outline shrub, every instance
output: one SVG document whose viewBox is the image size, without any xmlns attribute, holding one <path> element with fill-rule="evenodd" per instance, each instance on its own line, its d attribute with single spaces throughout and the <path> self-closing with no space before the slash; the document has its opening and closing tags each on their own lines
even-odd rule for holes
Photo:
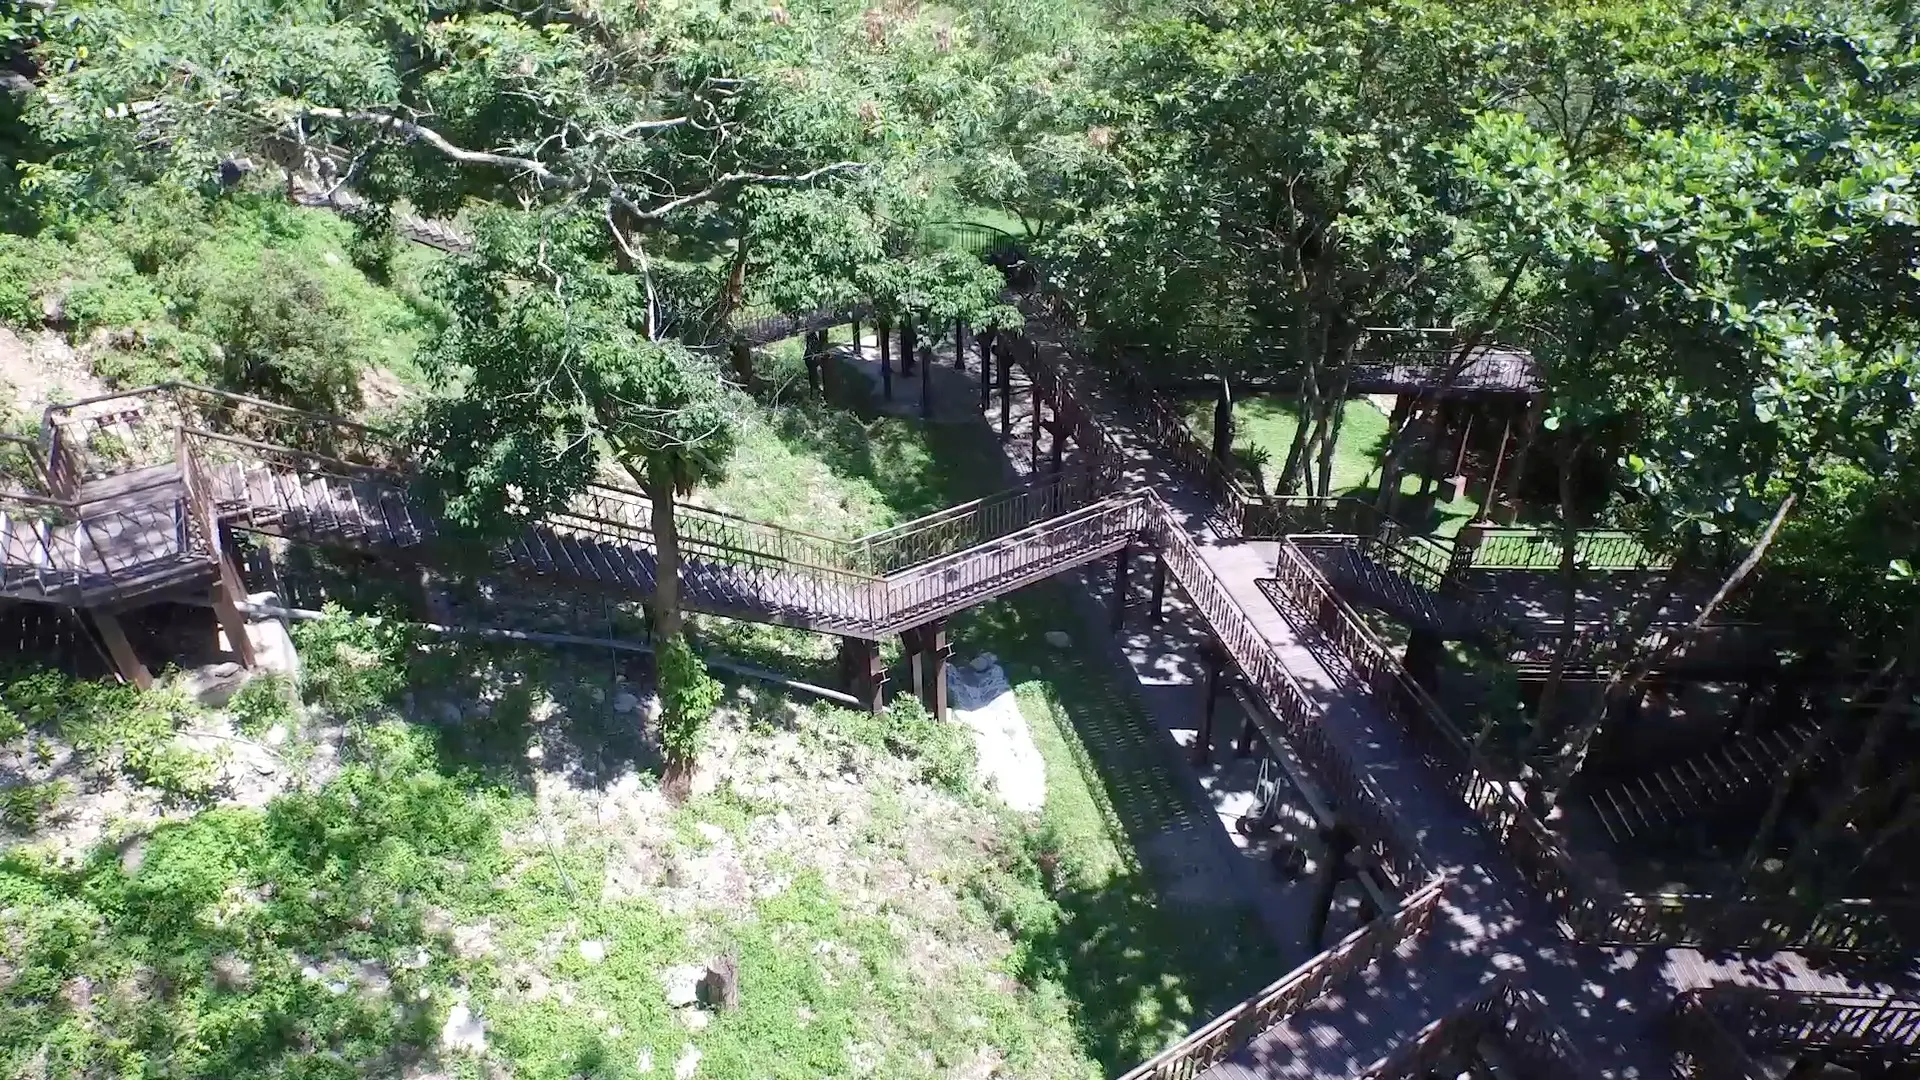
<svg viewBox="0 0 1920 1080">
<path fill-rule="evenodd" d="M 212 341 L 220 349 L 213 365 L 221 387 L 304 408 L 336 413 L 350 412 L 359 403 L 357 359 L 367 350 L 358 322 L 318 276 L 289 257 L 274 251 L 214 251 L 177 280 L 183 298 L 182 326 Z"/>
<path fill-rule="evenodd" d="M 237 731 L 250 736 L 257 736 L 279 724 L 291 730 L 295 718 L 294 703 L 291 688 L 285 678 L 274 672 L 253 677 L 233 697 L 227 707 Z"/>
<path fill-rule="evenodd" d="M 676 634 L 659 646 L 657 660 L 662 707 L 660 737 L 664 755 L 670 767 L 683 769 L 691 766 L 702 744 L 705 727 L 722 694 L 721 684 L 709 675 L 703 662 L 693 651 L 682 634 Z"/>
<path fill-rule="evenodd" d="M 302 691 L 305 698 L 346 716 L 362 715 L 390 702 L 404 690 L 407 680 L 405 665 L 411 656 L 412 637 L 407 627 L 397 622 L 349 614 L 336 604 L 328 602 L 323 619 L 297 624 L 291 635 L 302 659 Z"/>
<path fill-rule="evenodd" d="M 181 799 L 204 799 L 213 793 L 213 771 L 207 757 L 175 744 L 176 733 L 197 711 L 178 691 L 142 690 L 123 684 L 71 679 L 53 670 L 36 670 L 0 682 L 0 704 L 22 729 L 51 733 L 67 743 L 84 764 L 103 770 L 116 770 L 134 781 Z"/>
<path fill-rule="evenodd" d="M 862 712 L 845 712 L 845 733 L 855 741 L 892 754 L 919 766 L 918 778 L 957 794 L 965 793 L 971 785 L 976 765 L 976 754 L 970 734 L 959 724 L 937 722 L 916 697 L 896 697 L 879 716 Z"/>
</svg>

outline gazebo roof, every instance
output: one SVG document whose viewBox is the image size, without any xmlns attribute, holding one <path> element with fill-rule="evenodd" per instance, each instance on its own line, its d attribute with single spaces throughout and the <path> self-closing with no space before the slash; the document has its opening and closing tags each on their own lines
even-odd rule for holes
<svg viewBox="0 0 1920 1080">
<path fill-rule="evenodd" d="M 1543 389 L 1539 370 L 1530 352 L 1505 346 L 1477 346 L 1451 380 L 1446 378 L 1455 359 L 1450 350 L 1430 349 L 1392 360 L 1361 361 L 1355 364 L 1348 387 L 1352 393 L 1412 393 L 1459 397 L 1512 395 L 1526 397 Z"/>
</svg>

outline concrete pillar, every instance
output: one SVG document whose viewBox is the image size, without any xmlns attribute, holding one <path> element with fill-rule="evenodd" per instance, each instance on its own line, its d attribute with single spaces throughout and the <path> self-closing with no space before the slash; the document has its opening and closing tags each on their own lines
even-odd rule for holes
<svg viewBox="0 0 1920 1080">
<path fill-rule="evenodd" d="M 879 346 L 879 359 L 883 396 L 887 400 L 892 400 L 892 373 L 891 354 L 892 344 L 890 323 L 884 316 L 875 320 Z"/>
<path fill-rule="evenodd" d="M 125 681 L 143 690 L 152 687 L 152 676 L 133 649 L 116 615 L 105 612 L 97 611 L 92 613 L 92 619 L 118 675 Z"/>
</svg>

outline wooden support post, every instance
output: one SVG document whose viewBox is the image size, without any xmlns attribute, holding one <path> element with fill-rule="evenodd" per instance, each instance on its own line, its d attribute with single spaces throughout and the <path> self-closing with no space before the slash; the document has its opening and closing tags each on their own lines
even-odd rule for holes
<svg viewBox="0 0 1920 1080">
<path fill-rule="evenodd" d="M 1229 465 L 1234 434 L 1234 421 L 1230 388 L 1226 378 L 1223 374 L 1217 381 L 1216 401 L 1214 407 L 1214 424 L 1212 454 L 1215 461 L 1222 469 Z"/>
<path fill-rule="evenodd" d="M 1031 394 L 1032 410 L 1029 459 L 1032 470 L 1037 474 L 1039 470 L 1039 458 L 1040 434 L 1043 422 L 1042 416 L 1044 405 L 1036 385 Z"/>
<path fill-rule="evenodd" d="M 1210 765 L 1215 719 L 1223 672 L 1228 659 L 1225 651 L 1218 641 L 1210 636 L 1200 646 L 1200 656 L 1204 670 L 1202 716 L 1190 754 L 1190 760 L 1195 767 L 1205 768 Z"/>
<path fill-rule="evenodd" d="M 884 710 L 887 673 L 884 663 L 880 656 L 877 642 L 856 638 L 847 637 L 842 639 L 842 669 L 848 685 L 848 690 L 861 700 L 863 705 L 876 715 Z"/>
<path fill-rule="evenodd" d="M 821 367 L 823 359 L 816 332 L 807 331 L 803 340 L 803 353 L 810 391 L 815 397 L 822 393 L 822 374 Z"/>
<path fill-rule="evenodd" d="M 980 353 L 979 360 L 980 380 L 979 384 L 980 408 L 984 415 L 989 409 L 992 385 L 993 364 L 992 359 L 992 347 L 996 332 L 991 326 L 976 335 L 975 340 Z"/>
<path fill-rule="evenodd" d="M 917 629 L 919 647 L 912 657 L 912 669 L 916 695 L 936 720 L 944 721 L 947 717 L 946 667 L 951 654 L 951 647 L 948 641 L 945 620 L 940 619 Z"/>
<path fill-rule="evenodd" d="M 1131 563 L 1135 547 L 1130 543 L 1122 547 L 1116 554 L 1114 591 L 1111 603 L 1110 629 L 1117 634 L 1123 627 L 1127 603 Z"/>
<path fill-rule="evenodd" d="M 1444 650 L 1443 644 L 1437 632 L 1423 629 L 1415 629 L 1410 633 L 1404 659 L 1404 667 L 1413 681 L 1431 693 L 1435 691 L 1437 683 L 1438 665 Z"/>
<path fill-rule="evenodd" d="M 1419 495 L 1424 498 L 1433 490 L 1435 474 L 1439 471 L 1447 410 L 1444 400 L 1436 398 L 1426 409 L 1429 428 L 1426 450 L 1426 458 Z"/>
<path fill-rule="evenodd" d="M 1489 521 L 1488 516 L 1496 501 L 1496 495 L 1512 432 L 1512 418 L 1509 414 L 1504 424 L 1501 438 L 1493 469 L 1486 483 L 1482 500 L 1476 515 L 1476 520 Z"/>
<path fill-rule="evenodd" d="M 851 349 L 852 354 L 855 359 L 860 358 L 862 351 L 861 323 L 857 317 L 850 321 Z"/>
<path fill-rule="evenodd" d="M 921 419 L 932 419 L 932 406 L 931 385 L 934 380 L 935 359 L 930 347 L 922 345 L 923 353 L 921 360 L 921 382 L 920 413 Z"/>
<path fill-rule="evenodd" d="M 95 610 L 92 614 L 93 621 L 120 678 L 142 690 L 152 688 L 152 676 L 133 649 L 116 615 Z"/>
<path fill-rule="evenodd" d="M 879 318 L 876 324 L 879 346 L 879 358 L 883 397 L 888 401 L 892 400 L 891 328 L 887 319 Z"/>
<path fill-rule="evenodd" d="M 1149 620 L 1151 625 L 1158 626 L 1162 624 L 1164 616 L 1164 599 L 1169 570 L 1167 553 L 1164 547 L 1157 550 L 1151 588 L 1151 600 Z"/>
<path fill-rule="evenodd" d="M 1537 396 L 1529 400 L 1523 427 L 1521 442 L 1513 465 L 1509 472 L 1507 497 L 1517 510 L 1520 503 L 1522 487 L 1535 444 L 1545 398 Z"/>
<path fill-rule="evenodd" d="M 254 649 L 247 631 L 247 622 L 238 607 L 235 596 L 222 583 L 217 583 L 212 590 L 212 599 L 214 610 L 229 647 L 246 669 L 253 669 L 257 662 Z"/>
<path fill-rule="evenodd" d="M 1066 420 L 1057 405 L 1049 429 L 1051 436 L 1050 462 L 1052 471 L 1056 474 L 1062 472 L 1064 448 L 1068 438 Z"/>
<path fill-rule="evenodd" d="M 1010 438 L 1011 422 L 1011 389 L 1012 345 L 1010 341 L 1002 343 L 997 360 L 1000 397 L 1000 419 L 1001 435 L 1003 439 Z"/>
<path fill-rule="evenodd" d="M 1465 414 L 1465 421 L 1462 426 L 1456 458 L 1456 464 L 1451 475 L 1462 475 L 1464 468 L 1464 461 L 1476 417 L 1476 413 L 1471 405 L 1463 404 L 1459 410 Z"/>
<path fill-rule="evenodd" d="M 743 388 L 751 393 L 755 388 L 755 376 L 751 346 L 742 338 L 735 338 L 730 344 L 731 359 L 737 375 Z"/>
<path fill-rule="evenodd" d="M 912 375 L 915 371 L 915 354 L 916 332 L 912 318 L 903 318 L 900 329 L 899 351 L 902 375 Z"/>
<path fill-rule="evenodd" d="M 1322 849 L 1307 943 L 1309 951 L 1318 954 L 1330 917 L 1331 906 L 1339 885 L 1349 873 L 1348 856 L 1355 846 L 1355 837 L 1342 821 L 1337 820 L 1330 826 L 1321 831 Z"/>
<path fill-rule="evenodd" d="M 956 320 L 954 331 L 954 339 L 955 351 L 954 366 L 956 370 L 964 372 L 966 368 L 965 334 L 966 326 L 964 321 Z"/>
<path fill-rule="evenodd" d="M 1234 745 L 1235 757 L 1244 758 L 1252 756 L 1258 731 L 1253 719 L 1250 715 L 1243 718 L 1243 723 Z"/>
</svg>

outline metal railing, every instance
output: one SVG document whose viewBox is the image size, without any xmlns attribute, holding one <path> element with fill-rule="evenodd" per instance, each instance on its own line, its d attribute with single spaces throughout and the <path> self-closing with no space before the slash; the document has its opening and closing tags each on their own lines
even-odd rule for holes
<svg viewBox="0 0 1920 1080">
<path fill-rule="evenodd" d="M 1468 525 L 1463 529 L 1460 544 L 1468 568 L 1479 570 L 1557 570 L 1561 564 L 1564 540 L 1559 529 Z M 1574 556 L 1576 565 L 1583 571 L 1650 571 L 1669 567 L 1670 559 L 1651 550 L 1633 533 L 1615 530 L 1583 530 L 1576 534 Z"/>
<path fill-rule="evenodd" d="M 1315 1003 L 1337 984 L 1427 932 L 1444 896 L 1445 882 L 1437 877 L 1407 897 L 1393 914 L 1354 931 L 1332 947 L 1194 1031 L 1173 1046 L 1121 1076 L 1121 1080 L 1191 1080 L 1226 1059 L 1258 1035 Z"/>
<path fill-rule="evenodd" d="M 1594 1075 L 1564 1031 L 1547 1018 L 1541 999 L 1506 975 L 1495 980 L 1466 1007 L 1428 1025 L 1407 1044 L 1358 1075 L 1355 1080 L 1419 1080 L 1452 1055 L 1471 1057 L 1482 1040 L 1494 1044 L 1505 1058 L 1518 1067 L 1519 1076 L 1556 1080 L 1573 1080 Z"/>
</svg>

